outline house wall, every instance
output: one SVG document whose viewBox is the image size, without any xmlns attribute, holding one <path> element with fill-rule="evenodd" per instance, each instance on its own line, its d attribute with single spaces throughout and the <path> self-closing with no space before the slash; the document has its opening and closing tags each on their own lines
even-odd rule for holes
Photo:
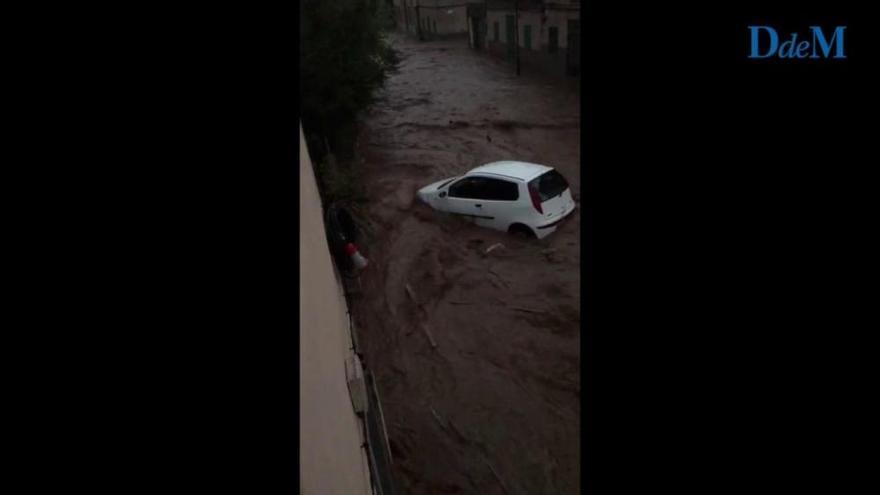
<svg viewBox="0 0 880 495">
<path fill-rule="evenodd" d="M 520 10 L 518 14 L 519 20 L 519 37 L 518 41 L 521 67 L 542 71 L 555 75 L 564 75 L 566 71 L 568 24 L 568 19 L 579 19 L 580 14 L 579 10 L 559 4 L 557 8 L 553 8 L 553 4 L 546 4 L 543 12 L 538 8 L 531 10 Z M 506 32 L 506 15 L 514 15 L 515 11 L 511 9 L 494 9 L 487 12 L 488 24 L 487 40 L 489 53 L 496 57 L 503 58 L 507 57 Z M 549 27 L 556 27 L 558 31 L 558 49 L 556 53 L 549 53 Z M 525 32 L 527 24 L 531 26 L 532 39 L 530 49 L 525 48 Z M 499 42 L 494 40 L 494 22 L 499 23 Z"/>
<path fill-rule="evenodd" d="M 415 0 L 393 0 L 392 12 L 395 18 L 398 30 L 415 34 L 415 10 L 414 8 Z"/>
<path fill-rule="evenodd" d="M 417 34 L 417 12 L 422 25 L 423 34 L 427 39 L 449 35 L 463 35 L 468 33 L 466 0 L 407 0 L 405 8 L 403 0 L 394 0 L 395 17 L 398 23 L 398 29 L 408 32 L 413 35 Z M 406 14 L 405 18 L 404 7 Z"/>
<path fill-rule="evenodd" d="M 414 35 L 417 34 L 417 21 L 416 9 L 408 4 L 405 9 L 408 23 L 406 27 L 408 32 Z"/>
<path fill-rule="evenodd" d="M 423 4 L 420 10 L 420 14 L 430 22 L 430 27 L 428 31 L 432 34 L 444 35 L 457 34 L 463 34 L 468 32 L 467 19 L 467 11 L 466 6 L 462 0 L 461 2 L 455 2 L 455 6 L 443 6 L 443 2 L 437 2 L 437 6 L 427 6 Z M 433 29 L 436 22 L 436 31 Z M 447 5 L 451 4 L 447 1 Z"/>
<path fill-rule="evenodd" d="M 367 455 L 362 446 L 364 442 L 362 426 L 354 411 L 345 373 L 345 360 L 351 353 L 351 340 L 346 305 L 342 289 L 337 282 L 326 239 L 322 206 L 312 165 L 302 131 L 300 127 L 300 325 L 300 494 L 305 495 L 343 494 L 372 495 Z"/>
</svg>

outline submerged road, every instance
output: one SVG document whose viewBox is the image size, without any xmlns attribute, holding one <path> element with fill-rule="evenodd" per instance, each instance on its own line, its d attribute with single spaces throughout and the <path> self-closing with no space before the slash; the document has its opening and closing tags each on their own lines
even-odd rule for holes
<svg viewBox="0 0 880 495">
<path fill-rule="evenodd" d="M 421 43 L 399 37 L 394 42 L 402 57 L 401 69 L 388 80 L 371 112 L 365 117 L 359 139 L 359 169 L 369 203 L 359 213 L 367 234 L 366 250 L 372 264 L 362 276 L 362 294 L 353 304 L 359 339 L 382 398 L 393 457 L 393 471 L 401 493 L 534 494 L 574 494 L 580 492 L 580 216 L 577 212 L 547 239 L 525 241 L 442 215 L 414 201 L 417 188 L 488 162 L 510 158 L 555 166 L 569 181 L 576 201 L 580 196 L 580 99 L 572 83 L 515 76 L 511 67 L 468 49 L 466 40 Z M 433 350 L 421 326 L 427 326 L 438 345 Z M 414 290 L 416 303 L 407 295 L 407 284 Z M 486 254 L 488 246 L 504 244 Z"/>
</svg>

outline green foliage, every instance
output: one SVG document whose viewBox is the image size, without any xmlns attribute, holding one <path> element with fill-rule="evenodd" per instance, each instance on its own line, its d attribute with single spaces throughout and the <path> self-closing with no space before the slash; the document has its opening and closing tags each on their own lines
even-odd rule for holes
<svg viewBox="0 0 880 495">
<path fill-rule="evenodd" d="M 324 160 L 318 163 L 317 174 L 321 183 L 321 191 L 323 202 L 327 204 L 338 202 L 350 203 L 363 201 L 365 197 L 355 167 L 338 164 L 333 154 L 329 152 Z"/>
<path fill-rule="evenodd" d="M 372 103 L 375 93 L 381 86 L 396 63 L 396 57 L 383 32 L 388 20 L 383 2 L 364 0 L 301 0 L 300 78 L 302 122 L 305 132 L 318 135 L 310 140 L 326 139 L 331 149 L 344 159 L 352 153 L 355 120 L 358 114 Z M 317 146 L 315 159 L 320 161 L 327 150 Z"/>
</svg>

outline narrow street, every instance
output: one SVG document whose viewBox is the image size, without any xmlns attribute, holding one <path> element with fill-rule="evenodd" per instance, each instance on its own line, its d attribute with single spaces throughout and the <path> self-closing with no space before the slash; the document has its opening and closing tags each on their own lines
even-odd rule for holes
<svg viewBox="0 0 880 495">
<path fill-rule="evenodd" d="M 402 58 L 399 72 L 391 76 L 362 126 L 358 148 L 368 204 L 357 212 L 366 233 L 365 249 L 371 264 L 361 278 L 361 294 L 353 299 L 353 313 L 366 365 L 375 373 L 393 454 L 393 471 L 400 493 L 525 494 L 574 494 L 580 492 L 580 218 L 578 211 L 545 240 L 522 240 L 435 212 L 415 200 L 417 188 L 492 161 L 508 159 L 535 162 L 555 167 L 569 180 L 574 198 L 580 200 L 580 99 L 573 82 L 546 80 L 527 74 L 517 78 L 511 67 L 468 48 L 466 39 L 420 43 L 399 35 L 393 41 Z M 438 346 L 434 349 L 421 325 L 426 326 Z M 502 243 L 487 254 L 488 247 Z"/>
</svg>

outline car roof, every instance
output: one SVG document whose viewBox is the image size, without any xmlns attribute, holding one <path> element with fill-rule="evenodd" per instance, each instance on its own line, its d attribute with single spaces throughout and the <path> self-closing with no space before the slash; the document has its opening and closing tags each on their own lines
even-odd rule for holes
<svg viewBox="0 0 880 495">
<path fill-rule="evenodd" d="M 497 161 L 482 165 L 469 171 L 464 175 L 483 174 L 487 174 L 498 175 L 521 180 L 528 181 L 553 169 L 551 167 L 527 162 L 515 161 Z"/>
</svg>

